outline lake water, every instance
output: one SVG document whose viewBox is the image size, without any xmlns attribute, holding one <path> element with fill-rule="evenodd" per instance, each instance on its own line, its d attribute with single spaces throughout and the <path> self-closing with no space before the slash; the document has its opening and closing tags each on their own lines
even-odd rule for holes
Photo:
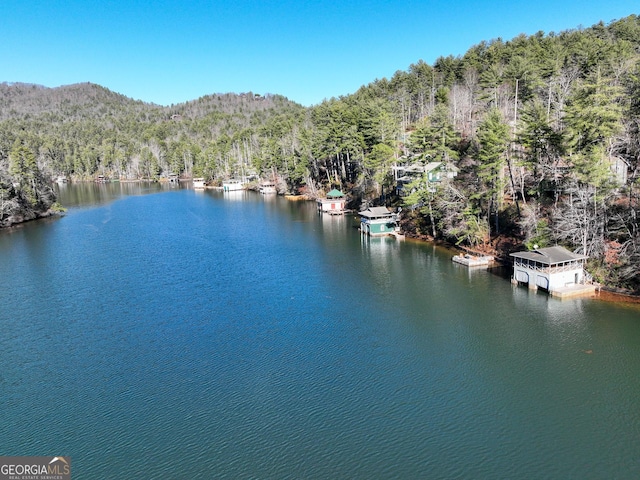
<svg viewBox="0 0 640 480">
<path fill-rule="evenodd" d="M 156 478 L 303 479 L 463 479 L 640 478 L 640 308 L 589 299 L 559 300 L 509 284 L 509 280 L 485 271 L 471 271 L 450 261 L 451 253 L 428 244 L 384 238 L 361 238 L 355 217 L 318 216 L 314 204 L 244 192 L 204 192 L 155 186 L 117 184 L 64 186 L 60 200 L 71 208 L 64 218 L 29 223 L 0 234 L 0 455 L 69 455 L 74 479 Z"/>
</svg>

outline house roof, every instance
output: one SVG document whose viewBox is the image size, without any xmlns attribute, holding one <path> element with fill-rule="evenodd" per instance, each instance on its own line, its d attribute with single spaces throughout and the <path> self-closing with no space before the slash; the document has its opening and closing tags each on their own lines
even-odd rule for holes
<svg viewBox="0 0 640 480">
<path fill-rule="evenodd" d="M 436 169 L 442 165 L 442 162 L 430 162 L 424 167 L 424 171 L 427 172 L 429 172 Z"/>
<path fill-rule="evenodd" d="M 414 162 L 414 163 L 410 165 L 405 167 L 404 169 L 406 172 L 419 173 L 425 172 L 424 171 L 424 167 L 418 162 Z"/>
<path fill-rule="evenodd" d="M 389 211 L 386 207 L 381 206 L 379 207 L 370 207 L 366 210 L 359 212 L 359 215 L 368 218 L 377 218 L 392 217 L 393 213 Z"/>
<path fill-rule="evenodd" d="M 542 248 L 531 251 L 511 253 L 512 257 L 520 258 L 534 261 L 546 265 L 550 265 L 568 262 L 576 260 L 583 260 L 589 257 L 585 255 L 576 254 L 561 246 L 555 246 L 553 247 Z"/>
<path fill-rule="evenodd" d="M 424 168 L 425 172 L 429 172 L 436 169 L 441 168 L 446 171 L 455 173 L 459 171 L 459 169 L 454 165 L 450 163 L 438 162 L 429 162 Z"/>
<path fill-rule="evenodd" d="M 327 199 L 328 198 L 332 198 L 343 197 L 344 195 L 342 192 L 336 189 L 332 189 L 331 191 L 326 194 Z"/>
</svg>

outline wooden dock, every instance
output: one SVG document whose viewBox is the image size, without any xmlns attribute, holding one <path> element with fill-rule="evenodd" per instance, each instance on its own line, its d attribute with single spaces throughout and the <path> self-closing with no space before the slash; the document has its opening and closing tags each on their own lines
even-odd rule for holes
<svg viewBox="0 0 640 480">
<path fill-rule="evenodd" d="M 594 296 L 598 286 L 591 284 L 575 284 L 567 286 L 558 288 L 550 291 L 549 294 L 554 297 L 562 298 L 562 299 L 579 297 L 588 296 Z"/>
<path fill-rule="evenodd" d="M 474 255 L 466 254 L 460 254 L 452 257 L 452 261 L 459 264 L 469 267 L 488 267 L 490 263 L 494 262 L 494 257 L 485 255 L 483 256 Z"/>
</svg>

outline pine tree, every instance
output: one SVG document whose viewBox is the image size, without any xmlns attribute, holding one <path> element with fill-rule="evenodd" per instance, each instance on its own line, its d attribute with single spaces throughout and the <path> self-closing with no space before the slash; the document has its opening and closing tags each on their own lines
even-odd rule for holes
<svg viewBox="0 0 640 480">
<path fill-rule="evenodd" d="M 477 154 L 478 166 L 478 177 L 481 181 L 484 189 L 476 196 L 487 203 L 486 209 L 488 217 L 494 216 L 495 233 L 499 233 L 499 211 L 502 205 L 506 183 L 505 177 L 506 155 L 509 142 L 509 127 L 503 120 L 502 115 L 498 109 L 492 109 L 479 127 L 478 132 L 479 149 Z"/>
</svg>

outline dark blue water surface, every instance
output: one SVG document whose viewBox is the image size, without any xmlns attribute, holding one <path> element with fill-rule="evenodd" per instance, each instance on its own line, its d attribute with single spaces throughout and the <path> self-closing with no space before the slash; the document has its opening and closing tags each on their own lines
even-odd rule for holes
<svg viewBox="0 0 640 480">
<path fill-rule="evenodd" d="M 60 195 L 70 212 L 62 219 L 29 223 L 0 234 L 0 455 L 69 455 L 74 479 L 174 478 L 179 479 L 372 479 L 376 478 L 483 479 L 640 478 L 640 309 L 591 299 L 558 300 L 511 285 L 508 280 L 485 271 L 471 271 L 450 261 L 451 252 L 418 242 L 361 238 L 355 217 L 318 216 L 314 204 L 260 196 L 251 192 L 196 192 L 186 189 L 164 190 L 158 186 L 70 185 Z"/>
</svg>

